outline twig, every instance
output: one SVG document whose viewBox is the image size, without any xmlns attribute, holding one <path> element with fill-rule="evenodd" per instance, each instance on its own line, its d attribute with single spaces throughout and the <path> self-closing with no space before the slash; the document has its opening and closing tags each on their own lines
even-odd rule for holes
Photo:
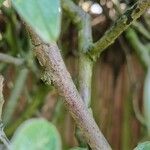
<svg viewBox="0 0 150 150">
<path fill-rule="evenodd" d="M 91 24 L 91 18 L 89 14 L 84 11 L 79 7 L 76 5 L 70 0 L 62 0 L 63 4 L 62 2 L 63 9 L 68 13 L 66 14 L 70 17 L 74 24 L 76 24 L 77 27 L 79 31 L 79 43 L 83 43 L 79 45 L 80 52 L 81 51 L 83 52 L 81 53 L 85 53 L 91 48 L 93 41 L 92 37 Z"/>
<path fill-rule="evenodd" d="M 140 108 L 139 108 L 137 95 L 139 92 L 139 85 L 135 85 L 135 88 L 133 90 L 133 109 L 136 117 L 139 122 L 144 126 L 146 125 L 146 119 L 145 119 L 143 114 L 140 112 Z"/>
<path fill-rule="evenodd" d="M 139 122 L 143 125 L 145 126 L 145 121 L 144 117 L 141 113 L 138 105 L 138 101 L 137 94 L 139 91 L 139 83 L 135 83 L 137 82 L 135 78 L 135 76 L 133 70 L 133 64 L 131 59 L 131 55 L 129 54 L 129 50 L 127 45 L 124 40 L 122 36 L 120 36 L 119 41 L 123 50 L 124 50 L 126 56 L 127 66 L 129 77 L 130 82 L 131 84 L 130 89 L 131 87 L 132 99 L 133 109 L 136 117 Z"/>
<path fill-rule="evenodd" d="M 94 60 L 98 59 L 97 58 L 100 54 L 103 51 L 114 42 L 116 38 L 132 24 L 134 20 L 135 20 L 141 16 L 145 11 L 146 9 L 150 7 L 150 3 L 149 0 L 139 0 L 139 1 L 124 13 L 119 19 L 115 21 L 114 25 L 107 31 L 105 33 L 103 37 L 95 43 L 91 49 L 88 52 L 89 57 L 93 59 Z"/>
<path fill-rule="evenodd" d="M 129 79 L 131 83 L 131 87 L 132 99 L 133 109 L 137 120 L 144 126 L 146 125 L 146 122 L 144 117 L 140 111 L 138 104 L 138 101 L 137 94 L 139 90 L 139 83 L 136 83 L 135 76 L 133 72 L 133 65 L 131 60 L 131 56 L 130 56 L 128 47 L 126 43 L 123 43 L 126 41 L 124 41 L 122 36 L 120 36 L 119 41 L 121 45 L 123 50 L 124 50 L 126 56 L 128 72 L 129 76 Z M 126 33 L 129 42 L 134 48 L 136 52 L 140 58 L 140 60 L 144 61 L 145 62 L 145 60 L 143 56 L 146 56 L 148 53 L 144 51 L 147 51 L 138 39 L 137 35 L 136 34 L 133 30 L 129 28 L 126 32 L 127 34 Z M 136 29 L 148 39 L 149 39 L 149 34 L 143 26 L 143 25 L 138 22 L 134 21 L 136 22 L 133 22 L 132 27 L 134 27 Z M 121 14 L 121 10 L 119 6 L 119 1 L 114 1 L 117 3 L 114 3 L 117 11 L 119 15 Z M 148 66 L 147 65 L 147 63 L 144 63 L 145 64 L 144 67 Z M 140 51 L 139 49 L 140 46 Z M 142 46 L 142 50 L 141 48 Z"/>
<path fill-rule="evenodd" d="M 0 120 L 2 120 L 2 110 L 4 102 L 3 91 L 3 85 L 4 79 L 2 75 L 0 75 Z"/>
<path fill-rule="evenodd" d="M 150 65 L 147 69 L 147 71 L 144 83 L 144 88 L 143 95 L 144 103 L 143 101 L 144 105 L 144 113 L 145 121 L 147 129 L 148 136 L 150 136 L 150 115 L 149 117 L 150 111 L 149 107 L 150 105 L 150 91 L 149 93 L 150 87 Z"/>
<path fill-rule="evenodd" d="M 4 129 L 2 121 L 2 108 L 4 103 L 3 90 L 3 83 L 4 79 L 3 76 L 0 75 L 0 139 L 4 144 L 7 148 L 9 150 L 10 150 L 10 143 L 4 132 Z"/>
<path fill-rule="evenodd" d="M 143 35 L 146 39 L 150 40 L 150 34 L 148 30 L 144 27 L 142 23 L 138 22 L 134 22 L 133 24 L 133 28 L 134 28 Z"/>
<path fill-rule="evenodd" d="M 24 59 L 20 58 L 16 58 L 12 56 L 6 55 L 7 54 L 0 53 L 0 61 L 3 62 L 13 64 L 18 66 L 23 64 L 24 63 Z"/>
<path fill-rule="evenodd" d="M 20 70 L 19 74 L 15 82 L 14 87 L 11 93 L 10 97 L 6 106 L 4 110 L 4 117 L 3 115 L 4 125 L 5 125 L 9 123 L 11 121 L 14 110 L 17 104 L 18 100 L 20 96 L 26 80 L 28 73 L 28 69 L 24 69 Z"/>
<path fill-rule="evenodd" d="M 129 28 L 126 32 L 126 36 L 128 39 L 128 40 L 134 49 L 143 65 L 145 68 L 146 75 L 144 85 L 144 92 L 143 96 L 144 100 L 144 117 L 146 118 L 144 118 L 139 114 L 138 113 L 138 118 L 140 119 L 142 123 L 146 125 L 148 130 L 148 134 L 150 135 L 150 129 L 149 125 L 150 121 L 149 114 L 149 90 L 148 92 L 150 84 L 149 82 L 150 72 L 150 60 L 149 51 L 147 47 L 141 43 L 135 31 L 133 30 L 135 29 Z M 140 111 L 136 109 L 135 111 Z"/>
<path fill-rule="evenodd" d="M 61 55 L 59 49 L 55 43 L 49 44 L 44 44 L 39 38 L 32 30 L 28 28 L 33 44 L 33 45 L 37 45 L 35 48 L 35 52 L 38 59 L 40 63 L 45 69 L 45 77 L 47 77 L 47 84 L 51 84 L 50 80 L 52 81 L 54 85 L 62 96 L 65 97 L 64 102 L 70 113 L 74 119 L 76 123 L 82 132 L 86 140 L 90 146 L 93 150 L 109 150 L 111 149 L 109 145 L 101 132 L 95 122 L 91 114 L 88 110 L 80 96 L 74 84 L 68 71 L 67 70 Z"/>
<path fill-rule="evenodd" d="M 150 61 L 149 52 L 147 48 L 140 42 L 137 35 L 134 30 L 135 29 L 129 28 L 126 32 L 126 36 L 128 40 L 128 41 L 132 46 L 137 54 L 138 57 L 142 63 L 145 69 L 147 69 L 149 67 Z"/>
<path fill-rule="evenodd" d="M 39 87 L 38 91 L 35 92 L 38 93 L 34 96 L 32 102 L 28 104 L 25 111 L 20 115 L 19 119 L 18 119 L 14 122 L 11 123 L 11 125 L 10 123 L 6 129 L 6 134 L 9 136 L 11 136 L 16 129 L 21 123 L 34 115 L 40 106 L 42 106 L 43 102 L 44 104 L 44 98 L 46 94 L 47 96 L 47 92 L 48 93 L 50 89 L 46 87 L 42 87 L 44 86 L 40 87 Z"/>
</svg>

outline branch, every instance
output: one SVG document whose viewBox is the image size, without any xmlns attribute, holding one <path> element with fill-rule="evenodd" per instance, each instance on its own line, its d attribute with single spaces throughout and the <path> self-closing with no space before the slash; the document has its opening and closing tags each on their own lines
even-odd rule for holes
<svg viewBox="0 0 150 150">
<path fill-rule="evenodd" d="M 145 121 L 144 117 L 141 113 L 138 105 L 138 98 L 137 94 L 139 93 L 140 89 L 140 84 L 136 81 L 134 72 L 132 58 L 131 59 L 131 54 L 129 53 L 129 49 L 122 36 L 119 37 L 119 42 L 124 52 L 125 52 L 127 64 L 128 74 L 131 85 L 130 86 L 131 89 L 130 90 L 132 94 L 132 100 L 133 108 L 136 118 L 141 124 L 145 126 Z M 129 30 L 128 28 L 127 32 Z"/>
<path fill-rule="evenodd" d="M 150 40 L 150 35 L 149 31 L 145 28 L 143 24 L 139 22 L 134 22 L 133 24 L 133 28 L 134 28 L 140 33 L 148 40 Z"/>
<path fill-rule="evenodd" d="M 90 49 L 91 49 L 91 48 L 93 44 L 92 34 L 91 25 L 91 19 L 90 15 L 83 10 L 72 2 L 71 0 L 62 0 L 63 4 L 62 2 L 63 9 L 67 12 L 67 14 L 71 19 L 76 26 L 78 27 L 79 33 L 79 46 L 80 52 L 85 53 Z"/>
<path fill-rule="evenodd" d="M 2 110 L 4 102 L 3 91 L 3 85 L 4 79 L 2 75 L 0 75 L 0 120 L 2 120 Z"/>
<path fill-rule="evenodd" d="M 40 106 L 42 106 L 42 105 L 44 102 L 45 95 L 47 95 L 47 93 L 48 93 L 50 89 L 48 88 L 46 88 L 42 86 L 37 90 L 39 91 L 36 91 L 37 95 L 36 93 L 31 102 L 31 103 L 28 104 L 24 112 L 21 114 L 20 115 L 19 119 L 18 119 L 14 122 L 13 122 L 7 126 L 6 130 L 5 131 L 7 135 L 8 136 L 10 137 L 21 123 L 29 118 L 31 118 L 37 111 Z"/>
<path fill-rule="evenodd" d="M 71 1 L 65 0 L 63 0 L 63 7 L 69 17 L 71 16 L 71 19 L 77 27 L 78 29 L 78 37 L 79 55 L 79 74 L 78 78 L 79 86 L 79 92 L 82 98 L 82 99 L 86 106 L 89 110 L 90 112 L 91 94 L 91 85 L 92 79 L 93 65 L 93 61 L 87 57 L 86 53 L 93 42 L 92 36 L 91 25 L 91 19 L 88 13 L 84 12 L 84 10 L 75 4 Z M 77 138 L 80 145 L 80 146 L 84 147 L 88 144 L 86 144 L 82 135 L 79 129 L 77 127 L 75 134 Z"/>
<path fill-rule="evenodd" d="M 4 80 L 3 76 L 0 75 L 0 139 L 4 144 L 7 148 L 9 150 L 10 150 L 10 143 L 4 132 L 4 129 L 2 121 L 2 110 L 4 102 L 3 89 L 3 84 Z"/>
<path fill-rule="evenodd" d="M 37 35 L 32 32 L 31 29 L 28 28 L 33 44 L 38 46 L 35 46 L 35 52 L 40 63 L 43 67 L 45 70 L 45 76 L 47 80 L 47 84 L 51 84 L 50 80 L 51 81 L 52 81 L 54 85 L 62 96 L 65 97 L 64 102 L 70 113 L 74 119 L 76 123 L 82 132 L 86 140 L 90 146 L 93 150 L 109 150 L 111 149 L 108 144 L 95 122 L 91 114 L 88 110 L 80 96 L 74 84 L 68 71 L 67 70 L 61 55 L 59 49 L 55 43 L 51 44 L 45 44 L 39 39 Z"/>
<path fill-rule="evenodd" d="M 23 64 L 24 63 L 24 59 L 18 58 L 13 57 L 2 53 L 0 53 L 0 61 L 7 63 L 13 64 L 18 66 Z"/>
<path fill-rule="evenodd" d="M 71 1 L 65 0 L 63 0 L 63 7 L 71 19 L 76 25 L 77 26 L 79 31 L 78 34 L 79 52 L 80 53 L 79 58 L 79 92 L 81 96 L 87 107 L 89 107 L 90 103 L 91 95 L 91 82 L 93 66 L 93 61 L 87 57 L 85 53 L 87 52 L 93 43 L 91 27 L 91 19 L 88 13 L 84 12 L 84 10 L 76 5 Z"/>
<path fill-rule="evenodd" d="M 3 118 L 4 122 L 4 125 L 8 124 L 11 121 L 12 117 L 13 114 L 16 106 L 18 102 L 20 96 L 25 84 L 29 70 L 25 68 L 21 70 L 20 71 L 16 80 L 14 84 L 14 86 L 9 99 L 8 98 L 8 102 L 4 110 L 4 118 L 3 116 L 4 120 Z"/>
<path fill-rule="evenodd" d="M 138 57 L 142 63 L 142 64 L 144 67 L 144 69 L 148 69 L 150 62 L 149 52 L 147 48 L 142 44 L 138 38 L 137 34 L 135 33 L 134 29 L 130 28 L 126 31 L 126 36 L 128 40 L 128 41 L 134 49 Z"/>
<path fill-rule="evenodd" d="M 144 11 L 150 7 L 150 3 L 149 0 L 139 0 L 139 1 L 124 13 L 114 24 L 108 31 L 106 31 L 103 37 L 95 43 L 94 44 L 93 46 L 88 52 L 89 57 L 93 59 L 93 60 L 97 60 L 96 59 L 101 53 L 103 51 L 109 46 L 113 43 L 114 43 L 115 39 L 132 24 L 134 20 L 135 20 L 141 16 L 144 12 Z"/>
</svg>

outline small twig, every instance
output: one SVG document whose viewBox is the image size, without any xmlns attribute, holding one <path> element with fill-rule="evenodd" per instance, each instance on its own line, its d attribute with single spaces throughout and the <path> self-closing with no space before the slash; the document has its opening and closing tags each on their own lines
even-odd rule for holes
<svg viewBox="0 0 150 150">
<path fill-rule="evenodd" d="M 120 36 L 119 39 L 118 39 L 121 46 L 125 54 L 126 59 L 127 63 L 127 67 L 129 76 L 129 80 L 130 80 L 132 86 L 136 81 L 135 80 L 135 77 L 133 69 L 133 65 L 131 55 L 129 52 L 129 48 L 128 48 L 127 44 L 124 39 L 123 36 Z"/>
<path fill-rule="evenodd" d="M 144 102 L 143 100 L 144 108 L 144 113 L 145 121 L 147 129 L 148 136 L 150 136 L 150 114 L 149 116 L 150 112 L 150 108 L 149 110 L 150 102 L 150 91 L 149 93 L 150 87 L 150 64 L 148 68 L 147 67 L 147 72 L 145 78 L 144 85 L 143 98 Z"/>
<path fill-rule="evenodd" d="M 9 150 L 10 150 L 10 143 L 4 132 L 4 129 L 2 121 L 2 108 L 4 103 L 3 90 L 3 83 L 4 79 L 3 76 L 0 75 L 0 139 L 4 144 L 7 148 Z"/>
<path fill-rule="evenodd" d="M 150 34 L 148 30 L 141 24 L 143 23 L 138 22 L 134 22 L 133 24 L 133 28 L 134 28 L 143 35 L 146 39 L 150 40 Z"/>
<path fill-rule="evenodd" d="M 100 54 L 103 51 L 115 41 L 118 36 L 130 26 L 133 22 L 135 20 L 141 16 L 145 11 L 146 9 L 150 7 L 150 3 L 149 0 L 139 0 L 139 1 L 124 13 L 119 19 L 115 21 L 114 25 L 108 30 L 105 33 L 103 37 L 94 44 L 92 48 L 88 51 L 89 57 L 93 59 L 94 60 L 98 59 L 97 58 Z"/>
<path fill-rule="evenodd" d="M 3 91 L 3 85 L 4 79 L 2 75 L 0 75 L 0 120 L 2 120 L 2 110 L 4 102 Z"/>
<path fill-rule="evenodd" d="M 10 97 L 6 106 L 4 110 L 4 118 L 3 116 L 4 121 L 4 125 L 8 124 L 11 121 L 13 113 L 19 99 L 19 95 L 20 96 L 26 81 L 29 70 L 25 68 L 25 69 L 20 70 L 19 74 L 15 82 L 14 87 L 11 93 Z"/>
<path fill-rule="evenodd" d="M 134 89 L 133 90 L 133 109 L 136 117 L 139 122 L 144 126 L 146 126 L 146 120 L 140 111 L 140 107 L 139 109 L 137 94 L 139 93 L 139 85 L 135 85 Z"/>
<path fill-rule="evenodd" d="M 23 64 L 24 63 L 24 59 L 20 58 L 16 58 L 12 56 L 10 56 L 6 54 L 0 53 L 0 60 L 1 62 L 13 64 L 18 66 Z"/>
<path fill-rule="evenodd" d="M 37 95 L 36 93 L 32 100 L 27 106 L 23 113 L 21 114 L 20 115 L 18 119 L 14 122 L 13 122 L 7 126 L 6 130 L 5 131 L 8 136 L 11 136 L 13 133 L 21 123 L 29 118 L 31 118 L 37 111 L 40 106 L 42 106 L 43 102 L 44 104 L 44 99 L 47 94 L 48 93 L 50 89 L 46 87 L 41 86 L 41 88 L 40 86 L 37 92 L 36 90 Z"/>
<path fill-rule="evenodd" d="M 2 121 L 0 123 L 0 139 L 6 147 L 8 150 L 11 150 L 10 143 L 10 142 L 6 135 L 4 131 L 4 127 Z"/>
<path fill-rule="evenodd" d="M 119 41 L 123 50 L 124 50 L 126 56 L 127 66 L 129 77 L 129 79 L 131 84 L 130 88 L 131 86 L 131 90 L 133 94 L 132 93 L 132 98 L 133 108 L 135 115 L 137 119 L 141 124 L 145 126 L 145 121 L 144 117 L 141 113 L 138 105 L 138 101 L 137 94 L 139 91 L 139 85 L 136 80 L 135 77 L 133 70 L 133 64 L 131 59 L 131 55 L 129 54 L 129 50 L 127 45 L 124 40 L 122 36 L 119 39 Z"/>
<path fill-rule="evenodd" d="M 146 71 L 149 66 L 150 62 L 149 52 L 147 48 L 141 43 L 135 31 L 133 30 L 135 29 L 129 28 L 126 32 L 126 37 L 128 40 L 128 41 L 134 49 L 143 66 L 145 70 L 146 68 Z"/>
</svg>

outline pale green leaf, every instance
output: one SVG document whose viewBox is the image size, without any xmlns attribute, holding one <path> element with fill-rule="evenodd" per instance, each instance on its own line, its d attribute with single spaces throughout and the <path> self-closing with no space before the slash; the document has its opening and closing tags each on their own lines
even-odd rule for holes
<svg viewBox="0 0 150 150">
<path fill-rule="evenodd" d="M 59 134 L 55 126 L 47 121 L 43 119 L 30 119 L 22 124 L 17 130 L 14 135 L 11 141 L 11 146 L 12 150 L 61 150 L 61 142 Z"/>
<path fill-rule="evenodd" d="M 146 141 L 146 142 L 138 144 L 138 146 L 133 150 L 150 150 L 150 141 Z"/>
<path fill-rule="evenodd" d="M 61 13 L 60 10 L 60 0 L 12 0 L 12 3 L 14 7 L 21 16 L 34 30 L 46 43 L 52 42 L 57 40 L 60 32 Z"/>
</svg>

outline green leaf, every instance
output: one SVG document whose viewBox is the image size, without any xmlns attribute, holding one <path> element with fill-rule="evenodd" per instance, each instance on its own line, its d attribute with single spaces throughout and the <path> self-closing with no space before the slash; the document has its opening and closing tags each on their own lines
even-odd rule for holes
<svg viewBox="0 0 150 150">
<path fill-rule="evenodd" d="M 46 43 L 53 42 L 57 40 L 60 32 L 61 12 L 60 11 L 60 0 L 12 0 L 12 3 L 14 7 L 21 16 L 33 29 Z"/>
<path fill-rule="evenodd" d="M 150 150 L 150 141 L 146 141 L 146 142 L 138 144 L 138 146 L 133 150 Z"/>
<path fill-rule="evenodd" d="M 61 142 L 59 134 L 55 126 L 47 121 L 43 119 L 31 119 L 27 121 L 26 121 L 18 128 L 13 137 L 11 141 L 11 144 L 12 150 L 61 150 Z"/>
</svg>

